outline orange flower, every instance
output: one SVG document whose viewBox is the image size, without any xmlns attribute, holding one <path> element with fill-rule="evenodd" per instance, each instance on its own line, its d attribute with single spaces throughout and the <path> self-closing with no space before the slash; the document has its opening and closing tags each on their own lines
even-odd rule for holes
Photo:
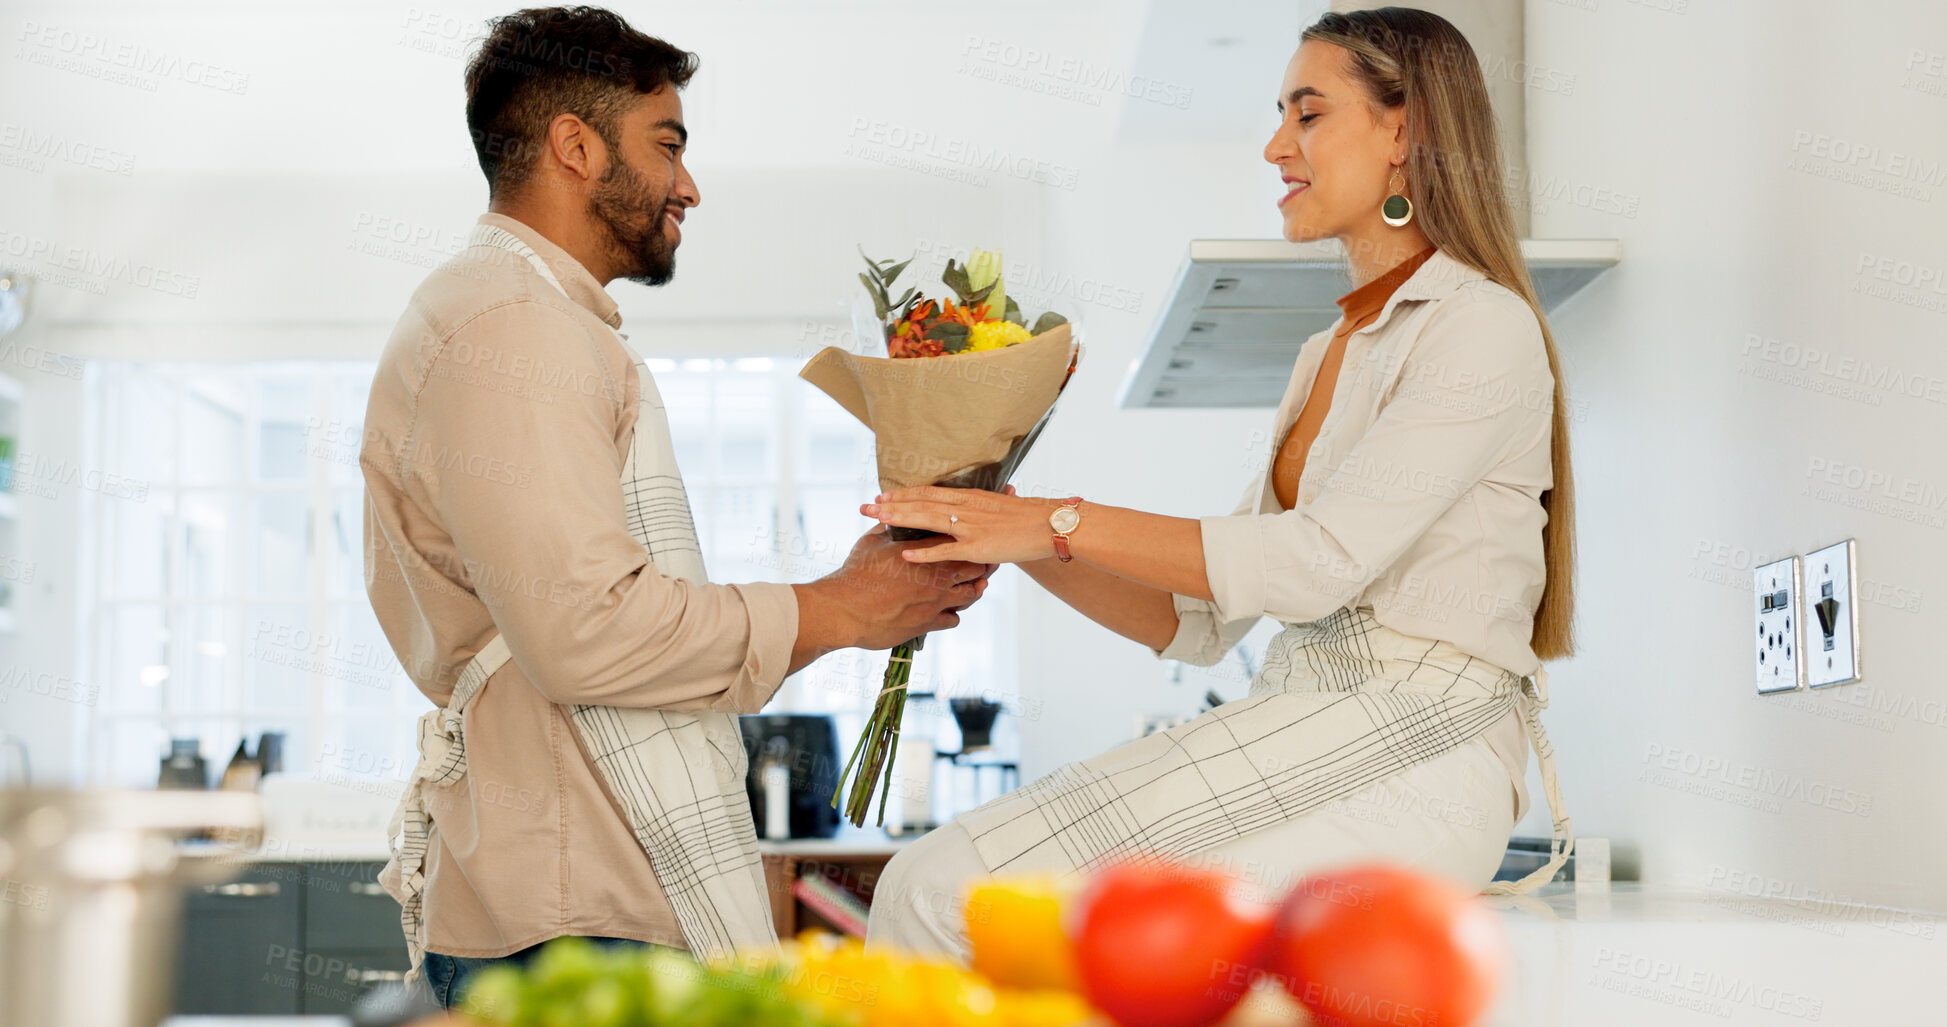
<svg viewBox="0 0 1947 1027">
<path fill-rule="evenodd" d="M 943 300 L 943 318 L 970 328 L 987 318 L 987 304 L 983 303 L 970 307 L 957 305 L 951 300 Z"/>
</svg>

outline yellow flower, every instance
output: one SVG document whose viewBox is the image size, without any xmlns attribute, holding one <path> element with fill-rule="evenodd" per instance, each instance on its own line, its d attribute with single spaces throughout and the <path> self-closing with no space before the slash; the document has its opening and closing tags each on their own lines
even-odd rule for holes
<svg viewBox="0 0 1947 1027">
<path fill-rule="evenodd" d="M 999 349 L 1028 340 L 1032 336 L 1025 327 L 1007 321 L 987 320 L 972 327 L 967 348 L 968 352 L 980 352 Z"/>
</svg>

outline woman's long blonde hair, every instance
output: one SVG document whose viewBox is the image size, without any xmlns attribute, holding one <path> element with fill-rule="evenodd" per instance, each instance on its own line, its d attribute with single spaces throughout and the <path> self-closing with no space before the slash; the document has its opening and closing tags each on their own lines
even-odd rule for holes
<svg viewBox="0 0 1947 1027">
<path fill-rule="evenodd" d="M 1464 36 L 1448 20 L 1426 11 L 1399 6 L 1324 15 L 1300 37 L 1336 45 L 1349 52 L 1351 75 L 1363 84 L 1376 111 L 1404 109 L 1411 142 L 1405 171 L 1416 220 L 1429 241 L 1441 251 L 1523 297 L 1539 321 L 1553 378 L 1552 487 L 1540 496 L 1547 518 L 1543 533 L 1546 580 L 1533 622 L 1532 648 L 1543 661 L 1573 655 L 1574 521 L 1567 401 L 1555 342 L 1520 251 L 1504 183 L 1503 161 L 1489 97 L 1476 55 Z"/>
</svg>

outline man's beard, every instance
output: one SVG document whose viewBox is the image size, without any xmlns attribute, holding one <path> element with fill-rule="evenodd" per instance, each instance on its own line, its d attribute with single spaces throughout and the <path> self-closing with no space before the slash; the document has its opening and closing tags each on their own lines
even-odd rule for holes
<svg viewBox="0 0 1947 1027">
<path fill-rule="evenodd" d="M 611 250 L 622 270 L 618 276 L 647 286 L 661 286 L 673 279 L 675 259 L 674 248 L 662 227 L 663 211 L 667 203 L 667 195 L 653 196 L 647 190 L 640 175 L 619 159 L 611 161 L 588 201 L 590 212 L 609 232 Z"/>
</svg>

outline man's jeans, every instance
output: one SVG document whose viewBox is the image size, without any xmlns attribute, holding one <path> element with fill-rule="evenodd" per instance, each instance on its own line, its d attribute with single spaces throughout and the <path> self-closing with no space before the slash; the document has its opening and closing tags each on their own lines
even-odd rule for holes
<svg viewBox="0 0 1947 1027">
<path fill-rule="evenodd" d="M 464 997 L 465 986 L 473 975 L 487 968 L 502 964 L 525 967 L 546 943 L 542 943 L 502 957 L 486 958 L 457 957 L 431 952 L 424 953 L 423 972 L 435 999 L 441 1007 L 450 1009 Z M 603 946 L 632 946 L 645 949 L 659 946 L 627 939 L 593 938 L 587 939 Z"/>
</svg>

